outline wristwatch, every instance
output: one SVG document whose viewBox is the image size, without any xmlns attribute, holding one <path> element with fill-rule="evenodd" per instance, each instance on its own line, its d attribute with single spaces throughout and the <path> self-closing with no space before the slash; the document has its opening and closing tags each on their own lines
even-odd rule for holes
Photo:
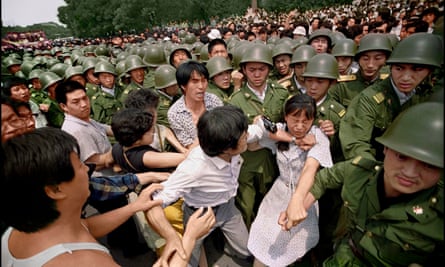
<svg viewBox="0 0 445 267">
<path fill-rule="evenodd" d="M 291 143 L 295 143 L 296 141 L 296 137 L 294 136 L 292 136 L 291 141 Z"/>
</svg>

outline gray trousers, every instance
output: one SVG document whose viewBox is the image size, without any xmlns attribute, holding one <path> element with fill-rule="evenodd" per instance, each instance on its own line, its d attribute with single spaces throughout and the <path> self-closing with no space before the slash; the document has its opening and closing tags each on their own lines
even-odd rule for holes
<svg viewBox="0 0 445 267">
<path fill-rule="evenodd" d="M 199 262 L 201 247 L 206 237 L 216 228 L 220 228 L 226 239 L 231 249 L 241 258 L 247 258 L 251 255 L 247 248 L 248 238 L 248 231 L 240 212 L 235 205 L 235 199 L 233 198 L 226 203 L 213 207 L 216 219 L 216 223 L 207 235 L 198 240 L 197 241 L 193 250 L 191 258 L 188 266 L 197 267 Z M 184 216 L 184 225 L 186 229 L 189 218 L 194 212 L 195 208 L 188 206 L 184 202 L 183 206 Z"/>
</svg>

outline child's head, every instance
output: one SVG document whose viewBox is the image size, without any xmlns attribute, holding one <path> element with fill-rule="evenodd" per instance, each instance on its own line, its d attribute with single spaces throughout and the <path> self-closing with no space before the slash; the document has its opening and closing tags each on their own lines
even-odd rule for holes
<svg viewBox="0 0 445 267">
<path fill-rule="evenodd" d="M 131 146 L 140 140 L 142 144 L 151 144 L 153 140 L 152 128 L 154 122 L 152 114 L 146 111 L 140 109 L 134 108 L 126 108 L 115 113 L 112 119 L 111 127 L 115 138 L 122 146 Z"/>
<path fill-rule="evenodd" d="M 211 110 L 207 110 L 200 118 L 197 126 L 199 142 L 202 149 L 208 156 L 218 156 L 230 149 L 237 150 L 239 149 L 240 153 L 244 152 L 247 147 L 247 140 L 241 140 L 243 136 L 247 137 L 248 119 L 240 108 L 229 105 L 225 106 L 217 107 Z"/>
</svg>

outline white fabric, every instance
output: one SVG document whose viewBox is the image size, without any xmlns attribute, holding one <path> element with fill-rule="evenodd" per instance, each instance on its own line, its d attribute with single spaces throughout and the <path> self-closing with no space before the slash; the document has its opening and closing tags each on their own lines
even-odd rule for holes
<svg viewBox="0 0 445 267">
<path fill-rule="evenodd" d="M 310 150 L 305 152 L 293 143 L 291 143 L 288 151 L 281 151 L 277 150 L 277 159 L 280 175 L 262 201 L 259 208 L 258 213 L 251 227 L 249 236 L 248 247 L 249 251 L 259 260 L 263 263 L 269 266 L 285 266 L 289 265 L 305 255 L 308 251 L 316 245 L 319 239 L 318 218 L 318 203 L 314 204 L 308 211 L 308 216 L 302 223 L 288 231 L 282 231 L 281 227 L 278 223 L 280 212 L 285 211 L 298 180 L 305 162 L 308 157 L 312 157 L 319 161 L 321 166 L 326 167 L 332 166 L 332 161 L 329 149 L 329 140 L 318 127 L 312 126 L 310 132 L 315 134 L 317 142 Z"/>
<path fill-rule="evenodd" d="M 104 246 L 98 243 L 87 242 L 69 243 L 64 243 L 53 246 L 32 256 L 32 257 L 20 259 L 13 257 L 9 250 L 8 241 L 13 228 L 9 227 L 3 234 L 1 244 L 2 244 L 1 265 L 3 267 L 33 267 L 42 266 L 54 258 L 62 254 L 67 253 L 72 253 L 72 251 L 81 250 L 95 250 L 102 251 L 108 254 L 110 254 L 109 250 Z"/>
</svg>

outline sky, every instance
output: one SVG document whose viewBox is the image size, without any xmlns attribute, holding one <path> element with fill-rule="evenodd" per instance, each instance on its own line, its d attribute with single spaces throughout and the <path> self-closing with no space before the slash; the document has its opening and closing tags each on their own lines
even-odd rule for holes
<svg viewBox="0 0 445 267">
<path fill-rule="evenodd" d="M 52 22 L 60 23 L 57 17 L 57 7 L 67 5 L 63 0 L 1 0 L 1 18 L 4 26 L 27 26 L 32 25 L 37 23 Z"/>
</svg>

